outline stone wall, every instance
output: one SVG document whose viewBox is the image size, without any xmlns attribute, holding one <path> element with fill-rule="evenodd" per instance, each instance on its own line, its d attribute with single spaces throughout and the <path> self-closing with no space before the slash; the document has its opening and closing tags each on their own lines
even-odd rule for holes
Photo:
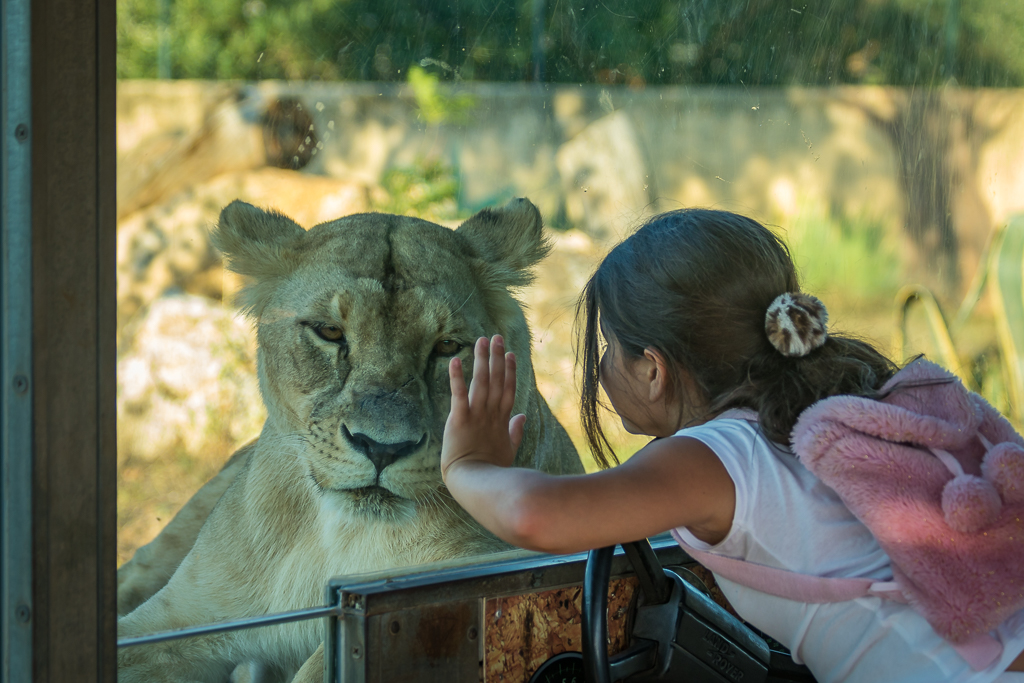
<svg viewBox="0 0 1024 683">
<path fill-rule="evenodd" d="M 126 81 L 118 85 L 118 144 L 122 155 L 162 131 L 200 126 L 206 110 L 225 103 L 255 112 L 279 98 L 296 97 L 313 116 L 317 148 L 304 171 L 374 186 L 388 169 L 439 159 L 452 165 L 460 180 L 460 204 L 468 212 L 513 196 L 527 196 L 539 206 L 550 224 L 580 227 L 599 239 L 618 237 L 649 213 L 679 206 L 705 205 L 740 211 L 780 225 L 810 205 L 835 214 L 882 222 L 896 231 L 908 226 L 922 235 L 910 235 L 931 259 L 955 237 L 959 263 L 969 272 L 992 226 L 1024 208 L 1024 90 L 951 90 L 922 93 L 874 87 L 748 89 L 699 87 L 620 87 L 513 84 L 464 84 L 457 89 L 473 101 L 469 113 L 434 125 L 421 120 L 413 91 L 404 85 L 365 83 L 222 83 Z"/>
</svg>

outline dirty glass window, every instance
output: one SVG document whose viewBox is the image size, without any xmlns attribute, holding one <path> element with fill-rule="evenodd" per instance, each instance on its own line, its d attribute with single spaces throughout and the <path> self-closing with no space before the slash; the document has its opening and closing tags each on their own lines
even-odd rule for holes
<svg viewBox="0 0 1024 683">
<path fill-rule="evenodd" d="M 482 209 L 525 196 L 539 209 L 554 249 L 519 294 L 533 335 L 532 356 L 537 388 L 592 470 L 578 424 L 571 327 L 575 297 L 602 254 L 648 215 L 698 205 L 741 212 L 769 225 L 788 240 L 806 288 L 826 301 L 834 328 L 863 335 L 900 361 L 922 351 L 950 367 L 1020 425 L 1024 320 L 1020 283 L 1024 198 L 1024 4 L 999 0 L 831 0 L 767 1 L 484 0 L 402 2 L 391 0 L 118 0 L 118 273 L 119 565 L 155 536 L 236 451 L 259 437 L 263 447 L 300 448 L 279 433 L 260 436 L 267 414 L 263 399 L 294 403 L 329 379 L 295 353 L 266 363 L 261 396 L 253 320 L 238 313 L 244 277 L 229 272 L 209 237 L 222 209 L 235 199 L 279 211 L 304 228 L 351 214 L 377 212 L 415 216 L 452 229 Z M 330 419 L 329 448 L 359 452 Z M 612 432 L 623 457 L 643 442 Z"/>
</svg>

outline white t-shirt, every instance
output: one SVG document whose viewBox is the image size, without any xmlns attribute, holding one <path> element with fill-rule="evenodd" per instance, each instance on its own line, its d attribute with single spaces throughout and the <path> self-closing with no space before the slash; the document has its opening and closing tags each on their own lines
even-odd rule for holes
<svg viewBox="0 0 1024 683">
<path fill-rule="evenodd" d="M 735 484 L 736 504 L 732 527 L 724 539 L 713 547 L 699 540 L 683 527 L 675 530 L 684 542 L 698 549 L 800 573 L 829 577 L 892 579 L 890 561 L 867 528 L 851 514 L 835 493 L 807 470 L 789 450 L 768 440 L 748 420 L 721 418 L 676 433 L 701 441 L 719 457 Z M 1004 647 L 1002 658 L 987 670 L 976 673 L 910 606 L 871 596 L 841 603 L 809 604 L 780 598 L 716 577 L 727 599 L 745 620 L 785 645 L 798 661 L 805 662 L 820 683 L 934 683 L 941 681 L 980 683 L 1024 680 L 1024 674 L 1001 673 L 1024 649 L 1024 609 L 1002 624 L 996 632 Z"/>
</svg>

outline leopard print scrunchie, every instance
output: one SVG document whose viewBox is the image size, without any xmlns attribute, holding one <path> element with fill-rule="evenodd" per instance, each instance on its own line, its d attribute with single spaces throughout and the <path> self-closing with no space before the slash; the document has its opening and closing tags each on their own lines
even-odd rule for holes
<svg viewBox="0 0 1024 683">
<path fill-rule="evenodd" d="M 780 294 L 772 303 L 767 310 L 765 321 L 765 330 L 769 340 L 780 353 L 788 357 L 802 357 L 823 345 L 827 338 L 827 329 L 828 313 L 823 303 L 814 296 L 798 292 Z"/>
</svg>

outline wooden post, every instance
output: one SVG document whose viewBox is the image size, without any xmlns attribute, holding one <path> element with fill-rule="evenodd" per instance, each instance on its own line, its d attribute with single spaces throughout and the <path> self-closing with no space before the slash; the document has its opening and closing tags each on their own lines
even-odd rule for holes
<svg viewBox="0 0 1024 683">
<path fill-rule="evenodd" d="M 32 513 L 33 537 L 33 682 L 116 681 L 115 564 L 116 560 L 115 271 L 116 178 L 115 173 L 116 22 L 114 0 L 33 0 L 31 8 L 32 73 L 33 459 Z"/>
</svg>

